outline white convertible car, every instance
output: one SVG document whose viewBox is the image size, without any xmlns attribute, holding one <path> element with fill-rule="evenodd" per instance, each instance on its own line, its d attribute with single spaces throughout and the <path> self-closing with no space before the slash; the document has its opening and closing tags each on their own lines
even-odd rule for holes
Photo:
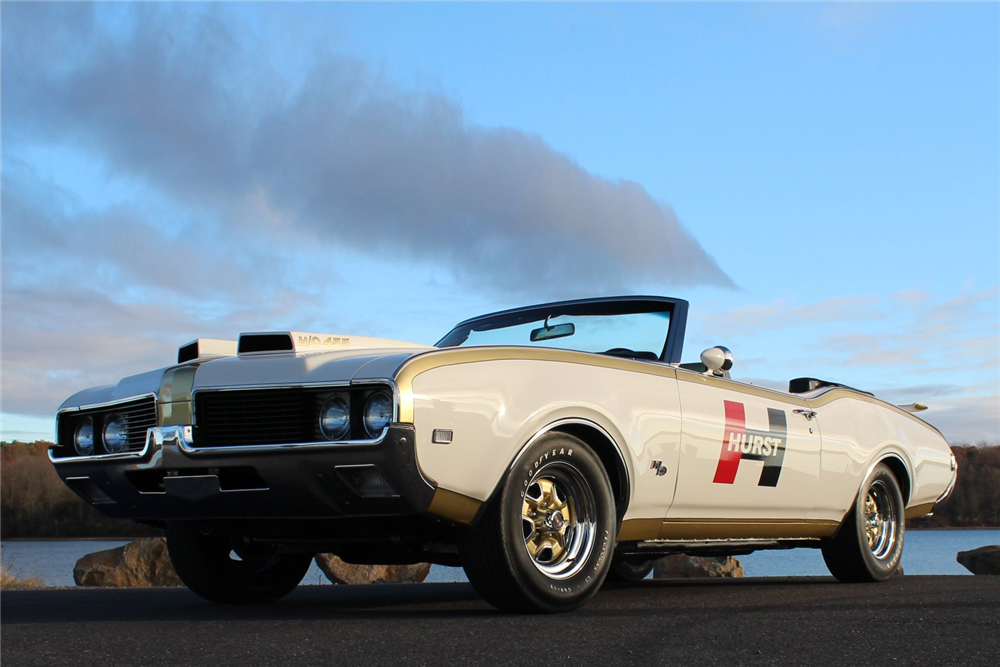
<svg viewBox="0 0 1000 667">
<path fill-rule="evenodd" d="M 278 599 L 299 584 L 314 554 L 327 551 L 356 563 L 434 563 L 463 566 L 476 590 L 495 607 L 522 612 L 553 612 L 579 607 L 608 578 L 633 579 L 645 576 L 653 559 L 672 553 L 745 554 L 762 548 L 819 547 L 832 574 L 842 581 L 883 581 L 898 571 L 906 519 L 927 514 L 950 493 L 956 478 L 956 462 L 940 432 L 911 413 L 923 406 L 896 407 L 856 389 L 810 378 L 793 379 L 785 393 L 730 379 L 732 357 L 724 347 L 709 348 L 695 364 L 680 363 L 688 305 L 684 300 L 656 297 L 615 297 L 553 303 L 495 313 L 461 322 L 433 347 L 366 337 L 291 332 L 245 333 L 237 341 L 197 340 L 179 349 L 178 364 L 75 394 L 60 407 L 51 459 L 64 482 L 103 513 L 165 527 L 171 559 L 180 577 L 195 593 L 219 603 Z"/>
</svg>

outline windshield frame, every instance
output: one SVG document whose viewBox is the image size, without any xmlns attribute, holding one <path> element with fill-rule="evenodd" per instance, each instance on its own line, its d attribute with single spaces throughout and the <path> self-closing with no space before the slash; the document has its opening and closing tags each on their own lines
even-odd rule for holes
<svg viewBox="0 0 1000 667">
<path fill-rule="evenodd" d="M 462 343 L 449 345 L 445 342 L 454 336 L 461 336 L 461 331 L 499 329 L 544 319 L 548 314 L 608 316 L 643 313 L 668 312 L 669 316 L 664 346 L 659 356 L 659 361 L 667 363 L 679 363 L 682 351 L 688 306 L 687 300 L 655 296 L 617 296 L 553 302 L 496 312 L 468 319 L 457 324 L 451 331 L 434 345 L 439 348 L 460 346 Z M 468 336 L 463 336 L 463 342 Z"/>
</svg>

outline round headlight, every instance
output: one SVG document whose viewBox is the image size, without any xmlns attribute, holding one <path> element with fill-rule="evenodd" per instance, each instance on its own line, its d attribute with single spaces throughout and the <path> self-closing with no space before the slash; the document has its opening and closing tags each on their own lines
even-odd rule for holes
<svg viewBox="0 0 1000 667">
<path fill-rule="evenodd" d="M 109 453 L 120 453 L 125 447 L 127 443 L 127 435 L 125 419 L 121 414 L 110 414 L 106 419 L 103 434 L 104 449 Z"/>
<path fill-rule="evenodd" d="M 350 411 L 348 401 L 343 396 L 333 396 L 325 401 L 320 412 L 319 423 L 321 431 L 328 440 L 338 440 L 343 438 L 348 434 L 350 423 Z"/>
<path fill-rule="evenodd" d="M 74 445 L 76 452 L 80 455 L 85 456 L 93 454 L 94 448 L 94 442 L 93 419 L 90 417 L 85 417 L 77 423 L 74 433 Z"/>
<path fill-rule="evenodd" d="M 393 414 L 393 403 L 391 397 L 386 392 L 378 392 L 371 395 L 366 402 L 364 413 L 364 421 L 365 429 L 368 435 L 373 438 L 379 435 L 382 431 L 391 421 Z"/>
</svg>

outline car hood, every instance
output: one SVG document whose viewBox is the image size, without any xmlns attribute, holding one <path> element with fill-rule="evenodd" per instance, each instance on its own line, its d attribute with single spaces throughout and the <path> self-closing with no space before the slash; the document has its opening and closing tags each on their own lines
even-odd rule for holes
<svg viewBox="0 0 1000 667">
<path fill-rule="evenodd" d="M 194 377 L 193 389 L 224 387 L 352 382 L 362 380 L 391 379 L 402 364 L 413 356 L 435 349 L 414 344 L 413 348 L 360 349 L 311 353 L 285 353 L 221 358 L 200 363 Z"/>
</svg>

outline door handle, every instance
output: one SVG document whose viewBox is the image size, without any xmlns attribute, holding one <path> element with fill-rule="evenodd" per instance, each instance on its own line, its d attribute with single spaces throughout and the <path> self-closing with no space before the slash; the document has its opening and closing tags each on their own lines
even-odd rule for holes
<svg viewBox="0 0 1000 667">
<path fill-rule="evenodd" d="M 801 415 L 810 421 L 815 418 L 817 413 L 811 410 L 795 409 L 793 413 Z"/>
</svg>

